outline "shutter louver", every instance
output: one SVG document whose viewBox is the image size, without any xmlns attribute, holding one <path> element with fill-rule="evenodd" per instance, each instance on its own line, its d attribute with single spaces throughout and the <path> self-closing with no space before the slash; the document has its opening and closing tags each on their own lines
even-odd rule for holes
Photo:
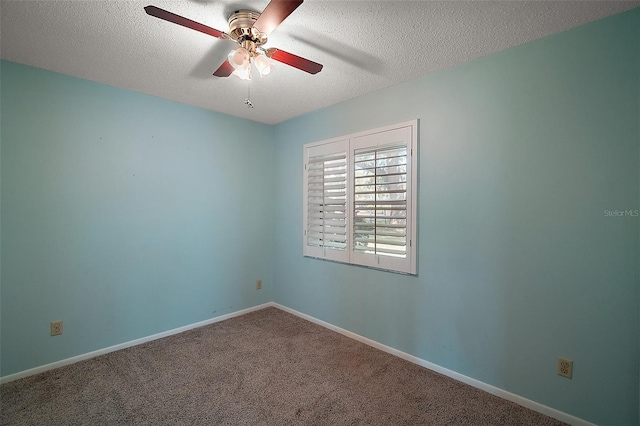
<svg viewBox="0 0 640 426">
<path fill-rule="evenodd" d="M 346 152 L 314 156 L 309 158 L 307 168 L 307 228 L 306 241 L 308 246 L 334 250 L 345 251 L 347 246 L 347 208 L 346 204 L 347 190 L 347 167 Z"/>
<path fill-rule="evenodd" d="M 403 258 L 407 257 L 407 147 L 405 142 L 381 147 L 358 149 L 354 151 L 354 206 L 353 251 L 361 253 Z"/>
</svg>

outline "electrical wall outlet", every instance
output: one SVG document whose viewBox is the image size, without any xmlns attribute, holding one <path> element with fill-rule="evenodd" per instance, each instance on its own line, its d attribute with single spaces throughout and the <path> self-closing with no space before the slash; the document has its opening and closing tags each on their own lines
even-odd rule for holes
<svg viewBox="0 0 640 426">
<path fill-rule="evenodd" d="M 261 288 L 262 290 L 262 280 L 257 280 L 256 283 L 256 289 L 260 290 Z"/>
<path fill-rule="evenodd" d="M 564 377 L 571 379 L 572 378 L 573 362 L 574 361 L 562 358 L 558 358 L 557 374 Z"/>
<path fill-rule="evenodd" d="M 55 336 L 60 335 L 63 333 L 63 321 L 59 320 L 61 321 L 55 321 L 50 323 L 50 332 L 51 336 Z"/>
</svg>

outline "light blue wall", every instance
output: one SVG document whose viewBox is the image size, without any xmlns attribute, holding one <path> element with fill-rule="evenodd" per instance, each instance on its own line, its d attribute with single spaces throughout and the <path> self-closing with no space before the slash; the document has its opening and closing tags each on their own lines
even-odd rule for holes
<svg viewBox="0 0 640 426">
<path fill-rule="evenodd" d="M 602 424 L 638 424 L 639 331 L 639 217 L 607 217 L 604 211 L 640 209 L 639 161 L 640 155 L 639 104 L 640 82 L 640 9 L 622 14 L 285 122 L 276 127 L 274 180 L 275 194 L 275 300 L 282 304 L 455 371 L 573 415 Z M 302 257 L 302 144 L 408 120 L 420 119 L 419 276 L 410 277 Z M 574 359 L 574 377 L 570 381 L 555 374 L 558 356 Z"/>
<path fill-rule="evenodd" d="M 232 312 L 272 300 L 272 177 L 273 127 L 5 61 L 1 62 L 2 161 L 1 165 L 2 191 L 1 375 L 6 375 Z M 64 320 L 63 336 L 49 337 L 49 321 Z M 255 280 L 262 278 L 264 289 L 256 292 Z"/>
</svg>

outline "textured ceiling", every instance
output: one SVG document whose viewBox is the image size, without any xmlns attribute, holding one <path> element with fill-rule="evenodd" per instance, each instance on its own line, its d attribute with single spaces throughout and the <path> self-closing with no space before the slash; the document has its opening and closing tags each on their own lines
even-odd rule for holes
<svg viewBox="0 0 640 426">
<path fill-rule="evenodd" d="M 271 34 L 266 47 L 277 47 L 323 64 L 324 68 L 318 75 L 311 75 L 279 63 L 270 76 L 250 82 L 253 109 L 246 108 L 243 102 L 247 95 L 248 83 L 235 77 L 219 78 L 211 76 L 235 44 L 148 16 L 142 8 L 151 4 L 223 31 L 228 31 L 227 18 L 236 9 L 264 10 L 269 0 L 223 1 L 216 0 L 74 1 L 0 1 L 0 55 L 4 59 L 91 80 L 257 121 L 272 124 L 382 88 L 393 85 L 529 41 L 639 6 L 640 1 L 348 1 L 307 0 Z"/>
</svg>

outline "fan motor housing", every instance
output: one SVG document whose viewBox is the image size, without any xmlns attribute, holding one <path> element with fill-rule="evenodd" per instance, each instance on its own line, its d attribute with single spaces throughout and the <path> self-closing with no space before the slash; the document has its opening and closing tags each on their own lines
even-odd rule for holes
<svg viewBox="0 0 640 426">
<path fill-rule="evenodd" d="M 256 29 L 253 25 L 260 16 L 261 14 L 257 12 L 246 10 L 235 11 L 229 18 L 228 22 L 230 30 L 229 37 L 243 46 L 248 49 L 247 45 L 260 46 L 267 42 L 267 36 Z"/>
</svg>

